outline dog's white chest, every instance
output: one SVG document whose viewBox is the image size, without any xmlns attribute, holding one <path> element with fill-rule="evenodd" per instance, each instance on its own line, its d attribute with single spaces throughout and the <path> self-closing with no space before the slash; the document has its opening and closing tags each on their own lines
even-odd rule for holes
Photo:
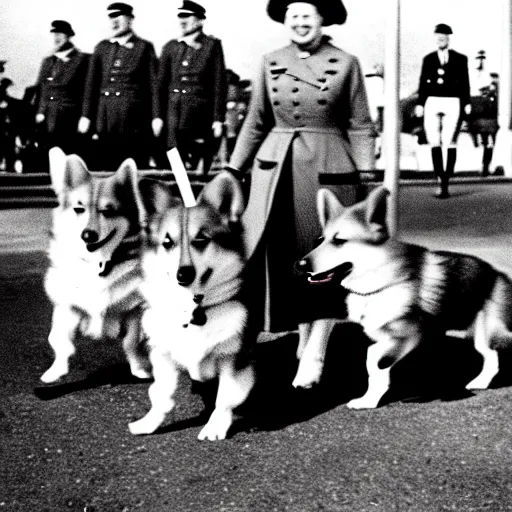
<svg viewBox="0 0 512 512">
<path fill-rule="evenodd" d="M 371 332 L 380 328 L 395 319 L 402 316 L 408 309 L 411 303 L 412 294 L 406 282 L 402 284 L 390 287 L 373 294 L 361 295 L 354 293 L 350 293 L 347 298 L 348 320 L 361 324 L 366 332 Z"/>
<path fill-rule="evenodd" d="M 205 325 L 199 326 L 181 321 L 176 322 L 176 318 L 169 310 L 150 308 L 143 315 L 143 327 L 149 336 L 149 342 L 153 356 L 170 358 L 179 366 L 185 369 L 193 380 L 203 381 L 213 378 L 217 373 L 217 360 L 224 354 L 232 354 L 239 351 L 243 333 L 247 322 L 247 310 L 239 302 L 232 301 L 207 309 Z"/>
<path fill-rule="evenodd" d="M 111 323 L 111 319 L 130 311 L 142 303 L 142 296 L 139 290 L 141 279 L 141 275 L 138 261 L 126 261 L 112 270 L 109 275 L 103 277 L 98 275 L 98 269 L 84 261 L 76 262 L 72 267 L 51 267 L 47 274 L 45 283 L 47 292 L 52 301 L 58 305 L 66 305 L 83 312 L 88 318 L 86 333 L 93 337 L 99 337 L 105 334 L 105 330 L 110 327 L 105 323 Z M 112 326 L 114 331 L 117 326 Z"/>
</svg>

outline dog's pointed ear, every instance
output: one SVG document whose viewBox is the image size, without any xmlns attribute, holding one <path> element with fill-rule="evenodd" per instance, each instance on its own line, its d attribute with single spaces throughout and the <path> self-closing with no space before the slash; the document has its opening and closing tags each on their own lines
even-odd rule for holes
<svg viewBox="0 0 512 512">
<path fill-rule="evenodd" d="M 138 178 L 138 173 L 136 164 L 133 159 L 129 158 L 129 159 L 124 160 L 118 168 L 115 174 L 115 180 L 121 183 L 137 184 Z"/>
<path fill-rule="evenodd" d="M 323 229 L 330 220 L 340 216 L 344 212 L 345 208 L 331 190 L 327 189 L 319 189 L 317 193 L 317 208 L 320 224 Z"/>
<path fill-rule="evenodd" d="M 389 192 L 385 187 L 381 186 L 371 191 L 365 201 L 366 205 L 365 216 L 366 223 L 374 235 L 376 242 L 385 240 L 389 237 L 389 233 L 387 221 L 387 199 Z"/>
<path fill-rule="evenodd" d="M 203 203 L 207 203 L 221 213 L 227 215 L 230 223 L 238 223 L 242 214 L 245 209 L 245 200 L 240 182 L 228 171 L 222 171 L 209 182 L 204 187 L 198 199 L 198 204 Z"/>
<path fill-rule="evenodd" d="M 161 181 L 150 178 L 142 178 L 139 182 L 139 190 L 144 209 L 148 216 L 161 215 L 171 208 L 182 204 L 180 199 L 173 196 L 169 185 Z"/>
<path fill-rule="evenodd" d="M 91 176 L 84 161 L 77 155 L 71 155 L 67 156 L 59 147 L 50 148 L 49 154 L 50 164 L 50 172 L 52 185 L 60 203 L 65 199 L 66 192 L 90 181 Z"/>
<path fill-rule="evenodd" d="M 132 158 L 128 158 L 121 163 L 114 176 L 114 181 L 129 191 L 129 200 L 133 199 L 135 202 L 138 214 L 140 225 L 146 225 L 147 213 L 142 200 L 139 188 L 138 179 L 138 171 L 136 163 Z"/>
</svg>

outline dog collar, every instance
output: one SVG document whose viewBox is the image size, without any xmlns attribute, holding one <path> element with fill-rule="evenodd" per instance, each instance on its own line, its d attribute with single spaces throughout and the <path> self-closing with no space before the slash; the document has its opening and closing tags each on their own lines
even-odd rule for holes
<svg viewBox="0 0 512 512">
<path fill-rule="evenodd" d="M 405 278 L 383 286 L 374 290 L 367 292 L 359 292 L 348 287 L 343 285 L 343 283 L 341 286 L 350 293 L 352 293 L 359 296 L 369 296 L 374 295 L 394 286 L 396 286 L 403 283 L 411 280 L 410 277 L 405 277 Z"/>
</svg>

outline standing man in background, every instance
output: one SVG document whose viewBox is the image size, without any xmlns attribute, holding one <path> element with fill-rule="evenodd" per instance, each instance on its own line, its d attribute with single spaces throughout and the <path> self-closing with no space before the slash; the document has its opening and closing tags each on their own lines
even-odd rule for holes
<svg viewBox="0 0 512 512">
<path fill-rule="evenodd" d="M 53 55 L 46 57 L 42 62 L 36 85 L 38 89 L 38 99 L 35 106 L 36 110 L 35 120 L 39 131 L 39 140 L 42 144 L 45 154 L 51 147 L 58 146 L 67 154 L 74 153 L 83 155 L 83 149 L 78 132 L 78 124 L 80 117 L 86 75 L 90 55 L 79 51 L 73 44 L 71 40 L 75 33 L 70 23 L 63 20 L 56 20 L 51 23 L 50 31 L 53 35 L 54 43 L 54 51 Z"/>
<path fill-rule="evenodd" d="M 438 179 L 439 186 L 436 192 L 436 198 L 449 198 L 448 188 L 449 178 L 453 175 L 456 161 L 457 153 L 456 145 L 463 114 L 467 115 L 471 113 L 468 61 L 467 57 L 449 48 L 450 36 L 453 32 L 450 26 L 442 23 L 436 26 L 434 32 L 436 37 L 437 51 L 428 54 L 423 60 L 418 93 L 418 101 L 415 111 L 417 117 L 424 117 L 424 125 L 427 139 L 431 149 L 434 172 Z M 443 162 L 443 147 L 447 147 L 446 168 Z"/>
<path fill-rule="evenodd" d="M 23 102 L 9 95 L 8 90 L 13 84 L 12 80 L 4 76 L 4 66 L 6 61 L 0 59 L 0 172 L 22 172 L 21 154 L 23 146 L 26 142 L 28 129 L 30 125 L 30 121 L 27 117 Z"/>
<path fill-rule="evenodd" d="M 115 170 L 125 158 L 132 157 L 140 169 L 148 168 L 152 138 L 151 127 L 152 119 L 156 117 L 157 107 L 156 74 L 157 60 L 153 44 L 137 36 L 132 30 L 133 8 L 128 4 L 117 2 L 108 6 L 108 15 L 111 21 L 112 38 L 103 40 L 95 47 L 89 67 L 79 128 L 81 133 L 97 134 L 100 146 L 100 160 L 99 165 L 102 170 Z"/>
<path fill-rule="evenodd" d="M 204 7 L 190 0 L 184 0 L 177 14 L 182 34 L 180 38 L 171 40 L 163 47 L 160 60 L 158 84 L 160 103 L 160 118 L 165 119 L 167 150 L 177 147 L 187 169 L 196 169 L 200 161 L 203 160 L 203 174 L 207 173 L 221 140 L 226 109 L 227 89 L 226 70 L 222 45 L 219 39 L 204 34 L 203 29 L 206 13 Z M 161 121 L 155 121 L 155 134 L 161 125 Z"/>
</svg>

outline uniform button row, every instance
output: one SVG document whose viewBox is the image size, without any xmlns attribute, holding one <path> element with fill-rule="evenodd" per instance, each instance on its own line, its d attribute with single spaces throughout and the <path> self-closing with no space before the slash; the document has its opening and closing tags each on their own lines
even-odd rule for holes
<svg viewBox="0 0 512 512">
<path fill-rule="evenodd" d="M 114 93 L 110 93 L 109 91 L 105 91 L 104 94 L 106 96 L 110 96 L 111 94 L 116 96 L 120 96 L 121 94 L 121 92 L 117 91 Z"/>
<path fill-rule="evenodd" d="M 176 93 L 181 93 L 185 94 L 187 91 L 185 90 L 173 89 L 173 92 Z"/>
</svg>

